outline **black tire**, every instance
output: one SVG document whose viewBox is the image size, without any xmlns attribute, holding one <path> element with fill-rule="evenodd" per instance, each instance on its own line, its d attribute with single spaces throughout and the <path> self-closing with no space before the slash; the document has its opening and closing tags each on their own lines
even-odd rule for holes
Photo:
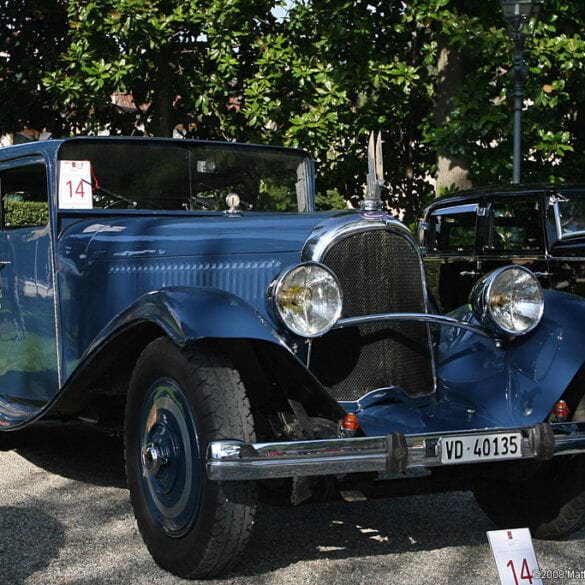
<svg viewBox="0 0 585 585">
<path fill-rule="evenodd" d="M 226 571 L 242 551 L 250 535 L 255 513 L 256 497 L 256 482 L 212 482 L 206 477 L 205 454 L 209 441 L 225 438 L 253 441 L 255 437 L 248 399 L 238 373 L 223 354 L 206 346 L 181 350 L 167 338 L 159 338 L 148 345 L 137 361 L 130 383 L 125 417 L 125 444 L 126 468 L 131 500 L 140 532 L 152 556 L 161 567 L 182 578 L 208 578 Z"/>
<path fill-rule="evenodd" d="M 566 536 L 585 526 L 585 454 L 572 456 L 559 456 L 550 461 L 539 464 L 534 473 L 526 474 L 521 478 L 504 479 L 484 481 L 474 489 L 475 498 L 486 515 L 500 528 L 528 527 L 535 538 L 544 539 L 558 539 Z M 584 420 L 585 396 L 581 400 L 574 414 L 574 420 Z"/>
<path fill-rule="evenodd" d="M 577 456 L 562 456 L 542 464 L 532 477 L 519 481 L 505 479 L 484 482 L 474 489 L 475 498 L 486 515 L 501 529 L 510 528 L 529 527 L 533 537 L 541 539 L 560 539 L 585 526 L 585 456 Z"/>
</svg>

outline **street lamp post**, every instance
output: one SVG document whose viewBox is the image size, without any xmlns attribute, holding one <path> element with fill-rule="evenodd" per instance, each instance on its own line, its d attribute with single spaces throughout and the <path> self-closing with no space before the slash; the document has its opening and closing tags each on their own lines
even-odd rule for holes
<svg viewBox="0 0 585 585">
<path fill-rule="evenodd" d="M 526 42 L 526 38 L 532 35 L 536 24 L 543 8 L 543 0 L 501 0 L 503 16 L 509 35 L 514 44 L 514 61 L 511 74 L 514 84 L 514 130 L 513 153 L 513 184 L 520 184 L 521 146 L 521 115 L 523 106 L 524 90 L 524 84 L 527 74 L 527 70 L 523 60 Z"/>
</svg>

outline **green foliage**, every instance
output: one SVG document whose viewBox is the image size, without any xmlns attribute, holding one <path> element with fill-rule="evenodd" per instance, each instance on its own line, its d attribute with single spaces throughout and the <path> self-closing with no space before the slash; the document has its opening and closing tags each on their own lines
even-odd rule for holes
<svg viewBox="0 0 585 585">
<path fill-rule="evenodd" d="M 29 202 L 13 200 L 9 200 L 4 203 L 5 225 L 10 228 L 30 226 L 42 226 L 48 224 L 48 206 L 46 202 Z"/>
<path fill-rule="evenodd" d="M 59 109 L 55 108 L 51 98 L 41 82 L 44 73 L 56 67 L 60 52 L 66 48 L 66 37 L 65 0 L 0 0 L 0 104 L 0 134 L 22 130 L 24 125 L 41 130 L 46 126 L 56 132 L 62 131 Z"/>
<path fill-rule="evenodd" d="M 499 9 L 484 15 L 478 7 L 465 3 L 466 18 L 455 19 L 457 2 L 449 2 L 449 31 L 447 35 L 449 46 L 464 54 L 467 77 L 462 81 L 450 102 L 448 119 L 439 127 L 427 116 L 423 124 L 425 141 L 430 147 L 466 161 L 474 184 L 509 182 L 512 174 L 513 96 L 513 80 L 509 74 L 513 61 L 513 45 L 503 27 Z M 548 0 L 533 39 L 528 41 L 525 56 L 528 73 L 524 87 L 525 105 L 522 115 L 522 181 L 583 181 L 582 161 L 584 130 L 581 118 L 585 96 L 583 73 L 585 6 L 576 3 L 570 6 L 560 0 Z"/>
<path fill-rule="evenodd" d="M 106 127 L 113 133 L 168 135 L 178 123 L 187 137 L 281 144 L 305 148 L 315 155 L 320 206 L 340 208 L 361 198 L 365 181 L 368 132 L 382 130 L 387 187 L 384 194 L 388 209 L 403 209 L 405 221 L 411 222 L 422 205 L 436 194 L 429 180 L 438 173 L 437 155 L 464 168 L 473 184 L 510 182 L 512 171 L 513 82 L 509 74 L 513 61 L 513 46 L 505 29 L 498 2 L 481 0 L 335 0 L 199 0 L 55 0 L 48 9 L 41 0 L 1 0 L 0 93 L 15 109 L 3 108 L 0 118 L 2 129 L 14 128 L 26 113 L 51 112 L 54 132 L 93 132 Z M 585 3 L 546 0 L 543 17 L 526 48 L 525 106 L 522 118 L 522 178 L 526 181 L 582 181 L 585 133 L 582 117 L 585 110 Z M 111 102 L 117 92 L 131 94 L 141 109 L 125 113 Z M 274 14 L 277 6 L 287 13 L 283 19 Z M 31 23 L 40 24 L 39 35 Z"/>
<path fill-rule="evenodd" d="M 336 189 L 329 189 L 323 195 L 322 193 L 317 195 L 316 205 L 318 210 L 324 211 L 329 210 L 342 210 L 347 208 L 347 202 L 340 194 Z"/>
</svg>

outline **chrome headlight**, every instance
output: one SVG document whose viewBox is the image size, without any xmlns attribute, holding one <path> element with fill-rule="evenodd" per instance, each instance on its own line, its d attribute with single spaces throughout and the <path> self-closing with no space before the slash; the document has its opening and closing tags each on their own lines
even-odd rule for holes
<svg viewBox="0 0 585 585">
<path fill-rule="evenodd" d="M 286 327 L 297 335 L 310 338 L 321 336 L 332 328 L 340 317 L 342 308 L 342 295 L 340 286 L 336 277 L 328 268 L 320 264 L 311 262 L 298 265 L 280 275 L 270 288 L 269 297 L 273 304 L 275 312 Z"/>
<path fill-rule="evenodd" d="M 485 327 L 510 336 L 518 336 L 532 331 L 538 324 L 542 318 L 544 306 L 544 298 L 542 288 L 535 275 L 529 270 L 521 266 L 506 266 L 493 271 L 478 282 L 474 287 L 470 296 L 470 303 L 476 317 Z"/>
</svg>

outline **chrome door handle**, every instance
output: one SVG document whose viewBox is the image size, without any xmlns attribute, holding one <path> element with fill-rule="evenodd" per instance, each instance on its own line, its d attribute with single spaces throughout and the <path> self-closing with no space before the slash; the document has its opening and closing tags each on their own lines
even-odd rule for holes
<svg viewBox="0 0 585 585">
<path fill-rule="evenodd" d="M 461 271 L 459 274 L 462 276 L 478 276 L 482 273 L 471 270 L 473 271 Z"/>
</svg>

